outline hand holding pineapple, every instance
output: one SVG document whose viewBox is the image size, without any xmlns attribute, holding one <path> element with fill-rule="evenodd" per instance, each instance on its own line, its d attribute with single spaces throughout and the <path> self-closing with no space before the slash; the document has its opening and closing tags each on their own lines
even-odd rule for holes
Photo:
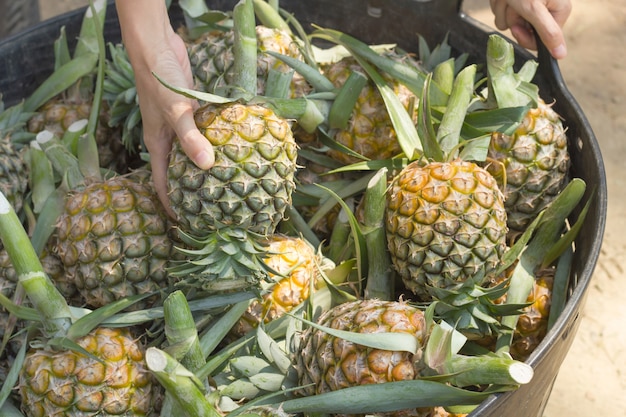
<svg viewBox="0 0 626 417">
<path fill-rule="evenodd" d="M 169 90 L 160 83 L 151 73 L 155 73 L 173 85 L 192 87 L 192 79 L 188 55 L 183 41 L 174 31 L 170 24 L 165 2 L 118 0 L 116 4 L 123 36 L 136 77 L 137 87 L 144 128 L 144 140 L 150 154 L 154 184 L 160 199 L 169 208 L 166 180 L 167 158 L 174 135 L 178 137 L 185 152 L 199 168 L 208 169 L 214 164 L 214 156 L 212 146 L 197 129 L 193 117 L 195 102 Z"/>
</svg>

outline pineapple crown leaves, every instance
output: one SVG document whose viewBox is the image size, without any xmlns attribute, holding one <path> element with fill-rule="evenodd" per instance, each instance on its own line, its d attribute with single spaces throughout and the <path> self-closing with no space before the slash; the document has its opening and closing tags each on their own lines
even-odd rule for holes
<svg viewBox="0 0 626 417">
<path fill-rule="evenodd" d="M 24 103 L 21 102 L 7 109 L 5 109 L 1 93 L 0 95 L 0 140 L 7 140 L 16 145 L 22 144 L 30 142 L 34 135 L 25 131 L 24 127 L 34 113 L 24 111 Z"/>
<path fill-rule="evenodd" d="M 141 116 L 136 89 L 135 76 L 126 51 L 123 45 L 108 43 L 110 58 L 106 62 L 105 77 L 103 87 L 103 99 L 108 103 L 111 116 L 109 122 L 110 127 L 122 126 L 122 141 L 127 150 L 134 151 L 138 148 L 143 148 Z"/>
<path fill-rule="evenodd" d="M 538 87 L 530 82 L 534 76 L 537 66 L 536 61 L 527 61 L 517 74 L 514 70 L 515 53 L 511 43 L 501 36 L 494 34 L 489 36 L 487 48 L 488 99 L 491 103 L 491 107 L 503 108 L 508 107 L 536 107 L 539 98 Z"/>
<path fill-rule="evenodd" d="M 493 302 L 508 293 L 509 285 L 508 279 L 495 286 L 488 288 L 473 284 L 470 278 L 457 289 L 452 290 L 429 287 L 434 300 L 431 304 L 437 317 L 445 321 L 463 333 L 474 338 L 496 334 L 497 335 L 509 328 L 502 321 L 502 317 L 511 316 L 518 316 L 523 308 L 529 305 L 525 300 L 515 304 L 511 303 L 497 304 Z"/>
<path fill-rule="evenodd" d="M 564 232 L 567 222 L 567 218 L 583 198 L 586 189 L 586 185 L 583 180 L 574 178 L 566 187 L 552 202 L 548 207 L 544 209 L 522 237 L 523 250 L 519 250 L 519 260 L 511 276 L 505 304 L 524 303 L 532 289 L 536 271 L 552 263 L 569 250 L 583 223 L 589 208 L 590 200 L 586 203 L 575 223 Z M 497 351 L 508 351 L 513 337 L 512 330 L 499 335 L 496 346 Z M 518 316 L 514 315 L 502 318 L 502 322 L 508 329 L 514 329 L 517 323 Z M 560 278 L 566 281 L 566 276 Z"/>
<path fill-rule="evenodd" d="M 184 261 L 172 261 L 173 265 L 167 269 L 172 275 L 183 279 L 179 285 L 197 287 L 207 292 L 223 291 L 247 288 L 255 286 L 258 282 L 269 279 L 269 272 L 275 273 L 262 260 L 266 252 L 262 236 L 240 228 L 223 227 L 205 237 L 195 237 L 181 230 L 179 232 L 181 239 L 190 248 L 178 247 L 176 248 L 187 257 Z"/>
<path fill-rule="evenodd" d="M 24 109 L 29 112 L 35 111 L 47 101 L 73 87 L 80 88 L 80 80 L 86 77 L 91 77 L 98 66 L 98 60 L 102 60 L 103 54 L 102 48 L 103 40 L 103 27 L 105 18 L 107 1 L 103 0 L 94 0 L 86 10 L 82 21 L 77 44 L 73 56 L 69 52 L 65 35 L 63 30 L 55 45 L 55 71 L 24 101 Z"/>
</svg>

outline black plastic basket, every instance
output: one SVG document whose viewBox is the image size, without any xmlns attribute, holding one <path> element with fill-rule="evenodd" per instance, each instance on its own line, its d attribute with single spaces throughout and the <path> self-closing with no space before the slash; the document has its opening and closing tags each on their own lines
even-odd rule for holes
<svg viewBox="0 0 626 417">
<path fill-rule="evenodd" d="M 528 360 L 535 372 L 533 380 L 515 391 L 492 396 L 471 413 L 470 417 L 541 417 L 560 367 L 575 337 L 587 291 L 600 251 L 605 225 L 607 209 L 607 191 L 605 171 L 599 147 L 593 132 L 580 107 L 565 85 L 558 66 L 545 49 L 540 49 L 538 56 L 539 68 L 535 81 L 540 87 L 543 98 L 548 102 L 555 100 L 554 108 L 563 118 L 566 124 L 572 163 L 571 176 L 583 179 L 587 184 L 587 198 L 594 193 L 591 207 L 575 245 L 575 252 L 570 279 L 569 298 L 564 310 L 554 326 Z M 447 34 L 449 42 L 455 51 L 469 53 L 471 62 L 484 62 L 487 39 L 493 30 L 461 12 L 462 0 L 317 0 L 313 1 L 281 0 L 281 6 L 295 15 L 306 29 L 312 22 L 324 27 L 338 29 L 370 43 L 395 43 L 409 51 L 417 51 L 417 34 L 421 34 L 431 46 L 440 43 Z M 43 22 L 21 33 L 0 42 L 0 90 L 6 105 L 11 105 L 28 96 L 51 73 L 53 66 L 53 41 L 58 37 L 60 28 L 64 25 L 70 41 L 78 33 L 84 10 L 80 9 Z M 105 27 L 105 40 L 115 42 L 121 40 L 114 4 L 108 6 Z M 214 9 L 231 10 L 236 1 L 209 1 L 209 6 Z M 520 63 L 534 56 L 516 46 L 516 57 Z M 172 8 L 172 20 L 175 25 L 182 20 L 180 12 Z"/>
</svg>

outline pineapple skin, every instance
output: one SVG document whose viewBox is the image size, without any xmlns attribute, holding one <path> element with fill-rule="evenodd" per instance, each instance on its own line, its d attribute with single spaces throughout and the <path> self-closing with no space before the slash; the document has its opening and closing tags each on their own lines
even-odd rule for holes
<svg viewBox="0 0 626 417">
<path fill-rule="evenodd" d="M 278 117 L 268 108 L 258 105 L 245 105 L 238 103 L 229 103 L 224 105 L 207 105 L 199 109 L 195 114 L 196 125 L 213 146 L 215 154 L 215 165 L 207 170 L 199 169 L 185 154 L 178 140 L 174 141 L 168 168 L 168 196 L 171 208 L 182 229 L 197 236 L 204 236 L 226 227 L 243 229 L 264 236 L 272 234 L 283 217 L 286 209 L 291 203 L 291 194 L 295 188 L 294 175 L 296 169 L 297 147 L 288 122 Z"/>
<path fill-rule="evenodd" d="M 43 348 L 29 351 L 20 373 L 19 388 L 22 410 L 29 416 L 35 417 L 54 416 L 87 416 L 91 415 L 106 416 L 158 416 L 159 395 L 158 385 L 146 367 L 143 348 L 130 333 L 128 329 L 98 328 L 78 339 L 76 343 L 101 361 L 71 350 L 54 351 Z"/>
<path fill-rule="evenodd" d="M 166 266 L 174 251 L 173 241 L 170 235 L 170 222 L 150 183 L 136 181 L 134 176 L 117 176 L 102 182 L 98 181 L 72 191 L 66 198 L 65 209 L 59 219 L 56 230 L 58 255 L 63 263 L 68 279 L 75 285 L 86 305 L 97 308 L 127 296 L 150 293 L 166 287 L 170 284 Z M 133 308 L 145 308 L 153 301 L 152 297 L 134 305 Z"/>
<path fill-rule="evenodd" d="M 321 330 L 311 327 L 303 332 L 295 358 L 302 395 L 313 395 L 358 385 L 415 379 L 421 370 L 415 368 L 419 358 L 407 352 L 382 350 L 365 347 L 333 336 Z M 413 334 L 423 347 L 426 337 L 425 318 L 420 310 L 405 303 L 376 300 L 364 300 L 344 303 L 324 313 L 318 320 L 319 324 L 330 328 L 361 333 L 401 332 Z"/>
<path fill-rule="evenodd" d="M 387 195 L 386 225 L 388 246 L 394 266 L 406 287 L 424 301 L 431 301 L 433 296 L 428 287 L 453 290 L 472 278 L 477 286 L 486 283 L 499 266 L 506 247 L 506 215 L 502 195 L 494 179 L 488 172 L 472 162 L 457 160 L 445 163 L 433 162 L 423 166 L 417 161 L 410 164 L 394 179 Z"/>
<path fill-rule="evenodd" d="M 268 274 L 271 282 L 267 291 L 262 295 L 260 299 L 254 300 L 233 329 L 235 335 L 240 336 L 254 329 L 262 322 L 267 323 L 282 316 L 309 298 L 311 286 L 316 284 L 320 278 L 319 269 L 324 261 L 309 243 L 302 238 L 276 234 L 270 237 L 267 247 L 267 255 L 262 261 L 279 275 L 272 272 Z"/>
<path fill-rule="evenodd" d="M 540 212 L 550 204 L 566 186 L 569 178 L 570 157 L 568 152 L 566 132 L 558 114 L 550 106 L 540 99 L 538 106 L 528 112 L 520 125 L 512 135 L 508 136 L 501 133 L 494 133 L 489 147 L 486 168 L 496 179 L 504 194 L 508 225 L 511 237 L 523 233 Z"/>
</svg>

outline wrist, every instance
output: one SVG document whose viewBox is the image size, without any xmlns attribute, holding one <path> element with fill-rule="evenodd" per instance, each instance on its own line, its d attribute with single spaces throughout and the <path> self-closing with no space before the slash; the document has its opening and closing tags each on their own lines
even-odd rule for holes
<svg viewBox="0 0 626 417">
<path fill-rule="evenodd" d="M 116 7 L 122 35 L 122 39 L 135 71 L 149 68 L 153 65 L 159 50 L 164 48 L 175 34 L 171 25 L 165 2 L 161 0 L 116 0 Z"/>
</svg>

